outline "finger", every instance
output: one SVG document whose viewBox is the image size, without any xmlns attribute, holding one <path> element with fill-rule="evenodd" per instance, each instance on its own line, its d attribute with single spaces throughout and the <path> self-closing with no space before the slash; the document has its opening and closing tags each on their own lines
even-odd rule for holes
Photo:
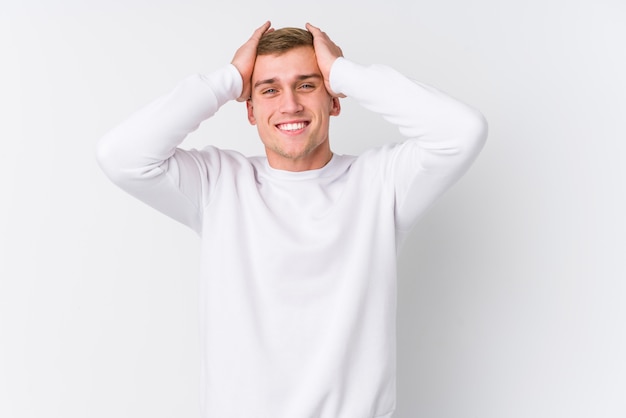
<svg viewBox="0 0 626 418">
<path fill-rule="evenodd" d="M 314 37 L 324 37 L 329 39 L 327 34 L 318 27 L 315 26 L 309 23 L 307 23 L 306 26 L 307 30 L 308 30 L 312 33 Z"/>
<path fill-rule="evenodd" d="M 309 23 L 306 23 L 305 25 L 306 29 L 313 33 L 315 31 L 319 33 L 321 30 L 317 27 Z"/>
<path fill-rule="evenodd" d="M 309 32 L 313 35 L 314 39 L 322 39 L 328 41 L 330 41 L 330 39 L 326 33 L 324 32 L 319 28 L 309 23 L 308 22 L 305 26 Z"/>
<path fill-rule="evenodd" d="M 261 38 L 263 34 L 264 34 L 269 31 L 271 26 L 271 22 L 268 20 L 261 26 L 255 30 L 252 36 L 252 38 L 257 40 Z"/>
</svg>

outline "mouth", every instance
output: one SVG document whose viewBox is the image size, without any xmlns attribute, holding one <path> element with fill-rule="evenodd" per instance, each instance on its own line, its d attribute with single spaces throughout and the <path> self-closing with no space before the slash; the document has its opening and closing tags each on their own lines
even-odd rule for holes
<svg viewBox="0 0 626 418">
<path fill-rule="evenodd" d="M 289 122 L 277 124 L 275 125 L 278 130 L 285 133 L 298 133 L 305 129 L 309 124 L 311 122 L 305 121 L 299 121 L 297 122 Z"/>
</svg>

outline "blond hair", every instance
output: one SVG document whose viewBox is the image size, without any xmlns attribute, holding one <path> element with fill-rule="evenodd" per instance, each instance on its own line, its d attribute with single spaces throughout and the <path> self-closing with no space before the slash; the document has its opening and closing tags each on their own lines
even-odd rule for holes
<svg viewBox="0 0 626 418">
<path fill-rule="evenodd" d="M 295 48 L 303 46 L 309 46 L 313 47 L 313 36 L 309 31 L 298 28 L 288 27 L 275 30 L 267 33 L 262 36 L 257 47 L 257 55 L 264 55 L 281 54 Z"/>
</svg>

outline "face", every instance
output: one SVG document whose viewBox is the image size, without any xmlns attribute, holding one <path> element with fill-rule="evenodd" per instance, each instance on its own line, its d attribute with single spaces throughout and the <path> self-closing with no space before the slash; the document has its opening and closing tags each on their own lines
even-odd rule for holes
<svg viewBox="0 0 626 418">
<path fill-rule="evenodd" d="M 300 171 L 321 168 L 329 161 L 332 155 L 329 143 L 329 118 L 340 113 L 339 100 L 330 96 L 327 91 L 312 47 L 305 46 L 296 48 L 280 55 L 261 55 L 256 58 L 252 79 L 252 88 L 251 99 L 247 101 L 248 118 L 251 124 L 256 125 L 267 154 L 269 164 L 274 168 L 292 171 Z"/>
</svg>

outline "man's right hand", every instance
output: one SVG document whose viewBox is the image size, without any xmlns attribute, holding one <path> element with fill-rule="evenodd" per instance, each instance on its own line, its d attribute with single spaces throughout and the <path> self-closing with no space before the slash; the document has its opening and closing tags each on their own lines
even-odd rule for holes
<svg viewBox="0 0 626 418">
<path fill-rule="evenodd" d="M 256 58 L 257 46 L 260 39 L 265 33 L 273 31 L 271 27 L 271 22 L 269 20 L 260 27 L 256 29 L 250 39 L 237 50 L 231 62 L 237 69 L 242 76 L 243 86 L 241 96 L 237 98 L 237 101 L 242 102 L 248 100 L 251 95 L 251 79 Z"/>
</svg>

